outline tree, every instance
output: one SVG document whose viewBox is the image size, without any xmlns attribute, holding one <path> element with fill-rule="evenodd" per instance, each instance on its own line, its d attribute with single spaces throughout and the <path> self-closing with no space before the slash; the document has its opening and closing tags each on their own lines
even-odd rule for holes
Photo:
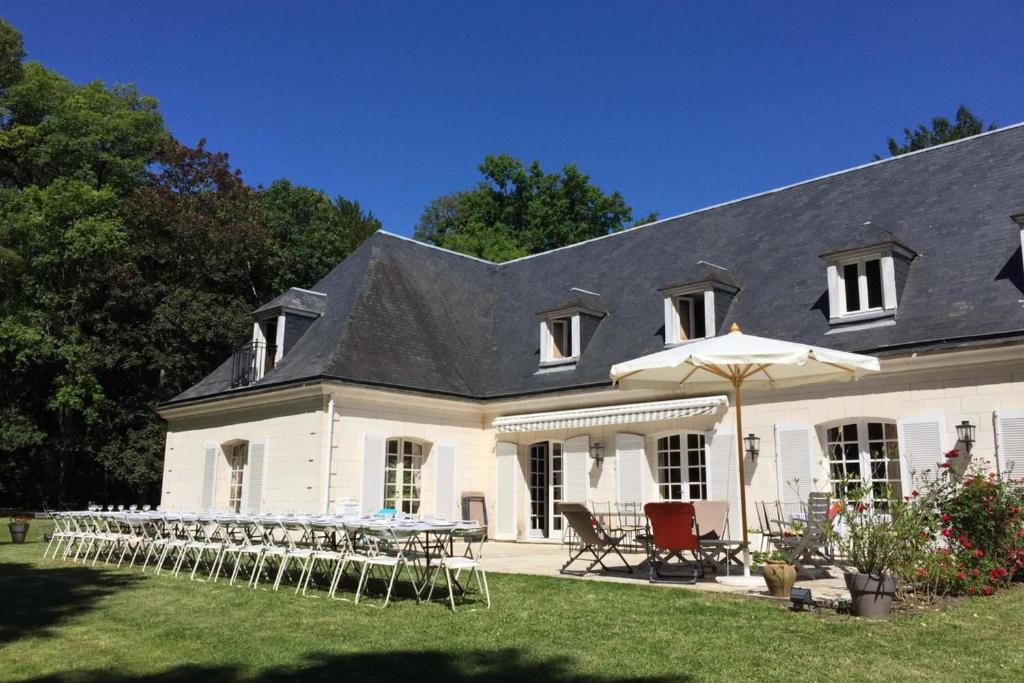
<svg viewBox="0 0 1024 683">
<path fill-rule="evenodd" d="M 0 92 L 20 80 L 22 71 L 22 61 L 26 55 L 21 34 L 8 22 L 0 17 Z"/>
<path fill-rule="evenodd" d="M 278 292 L 293 286 L 310 287 L 367 238 L 381 228 L 381 223 L 370 213 L 364 213 L 358 202 L 339 196 L 333 200 L 322 191 L 307 187 L 293 185 L 290 181 L 282 179 L 276 181 L 259 193 L 262 211 L 276 247 L 272 255 L 271 291 Z"/>
<path fill-rule="evenodd" d="M 983 132 L 997 129 L 996 124 L 990 123 L 987 128 L 981 119 L 977 118 L 966 105 L 961 104 L 957 110 L 954 124 L 944 117 L 935 117 L 931 119 L 931 129 L 922 124 L 913 129 L 904 129 L 904 144 L 900 144 L 893 138 L 888 138 L 888 148 L 891 156 L 896 156 L 944 143 L 977 135 Z M 881 155 L 875 154 L 875 160 L 882 159 Z"/>
<path fill-rule="evenodd" d="M 415 238 L 449 249 L 498 262 L 552 249 L 621 230 L 632 220 L 632 211 L 617 191 L 607 195 L 573 164 L 566 165 L 560 173 L 545 173 L 536 160 L 528 166 L 505 154 L 486 157 L 479 169 L 484 178 L 474 189 L 438 197 L 427 205 L 415 229 Z"/>
<path fill-rule="evenodd" d="M 158 501 L 165 428 L 154 408 L 208 374 L 252 331 L 249 311 L 289 286 L 315 282 L 380 225 L 356 203 L 281 181 L 262 192 L 247 185 L 225 154 L 180 144 L 166 131 L 155 99 L 139 94 L 133 86 L 77 85 L 37 63 L 22 64 L 21 35 L 0 21 L 0 369 L 0 506 L 83 505 L 88 499 L 126 503 Z"/>
</svg>

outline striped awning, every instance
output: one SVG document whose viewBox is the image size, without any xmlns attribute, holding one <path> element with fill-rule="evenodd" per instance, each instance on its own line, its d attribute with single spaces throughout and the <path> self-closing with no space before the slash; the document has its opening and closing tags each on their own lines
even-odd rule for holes
<svg viewBox="0 0 1024 683">
<path fill-rule="evenodd" d="M 492 426 L 500 433 L 538 431 L 647 422 L 713 414 L 721 407 L 728 407 L 728 398 L 725 394 L 707 397 L 598 407 L 563 411 L 504 416 L 494 419 Z"/>
</svg>

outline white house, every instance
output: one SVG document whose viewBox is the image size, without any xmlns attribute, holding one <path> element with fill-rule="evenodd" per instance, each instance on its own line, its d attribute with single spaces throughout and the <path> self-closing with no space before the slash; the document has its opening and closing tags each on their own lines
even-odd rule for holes
<svg viewBox="0 0 1024 683">
<path fill-rule="evenodd" d="M 511 262 L 495 265 L 380 231 L 309 290 L 291 289 L 254 312 L 253 339 L 205 379 L 159 408 L 168 425 L 162 503 L 168 509 L 234 509 L 258 511 L 328 511 L 352 503 L 369 512 L 385 506 L 426 515 L 459 516 L 462 493 L 483 492 L 494 538 L 561 539 L 557 501 L 634 502 L 663 499 L 736 499 L 731 407 L 726 397 L 622 391 L 608 381 L 610 365 L 700 337 L 722 334 L 736 321 L 748 333 L 880 356 L 882 373 L 858 382 L 745 394 L 744 425 L 761 439 L 760 453 L 747 459 L 748 501 L 777 500 L 792 504 L 848 475 L 859 476 L 880 495 L 887 485 L 899 496 L 914 488 L 913 473 L 935 468 L 945 450 L 958 445 L 956 426 L 966 420 L 976 428 L 970 458 L 993 468 L 1024 474 L 1024 273 L 1020 240 L 1024 217 L 1024 126 L 1018 125 L 789 186 Z"/>
</svg>

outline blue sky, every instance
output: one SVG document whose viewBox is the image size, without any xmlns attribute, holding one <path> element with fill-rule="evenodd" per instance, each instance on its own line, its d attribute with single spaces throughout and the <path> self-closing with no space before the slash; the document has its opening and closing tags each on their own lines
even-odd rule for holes
<svg viewBox="0 0 1024 683">
<path fill-rule="evenodd" d="M 962 100 L 980 116 L 1004 125 L 1024 120 L 1024 49 L 1020 40 L 1023 3 L 828 3 L 814 2 L 700 3 L 260 2 L 56 2 L 5 2 L 0 13 L 24 33 L 29 55 L 77 81 L 136 82 L 142 91 L 157 96 L 172 133 L 189 145 L 205 136 L 209 147 L 228 152 L 250 182 L 265 184 L 281 176 L 357 200 L 380 217 L 387 229 L 409 235 L 424 205 L 435 196 L 473 185 L 484 154 L 506 152 L 553 170 L 573 160 L 604 190 L 620 190 L 638 216 L 654 210 L 664 217 L 863 163 L 885 150 L 885 138 L 935 115 L 951 116 Z"/>
</svg>

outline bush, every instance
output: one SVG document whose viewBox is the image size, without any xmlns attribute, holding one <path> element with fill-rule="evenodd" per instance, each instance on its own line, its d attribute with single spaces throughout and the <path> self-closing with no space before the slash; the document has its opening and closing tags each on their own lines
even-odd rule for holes
<svg viewBox="0 0 1024 683">
<path fill-rule="evenodd" d="M 907 550 L 897 573 L 903 586 L 928 599 L 941 595 L 989 595 L 997 589 L 1006 586 L 1015 576 L 1024 575 L 1024 528 L 1021 515 L 1024 504 L 1024 483 L 974 466 L 962 472 L 955 465 L 960 455 L 957 451 L 950 451 L 938 474 L 919 490 L 913 491 L 905 501 L 917 528 L 913 538 L 907 539 Z"/>
</svg>

